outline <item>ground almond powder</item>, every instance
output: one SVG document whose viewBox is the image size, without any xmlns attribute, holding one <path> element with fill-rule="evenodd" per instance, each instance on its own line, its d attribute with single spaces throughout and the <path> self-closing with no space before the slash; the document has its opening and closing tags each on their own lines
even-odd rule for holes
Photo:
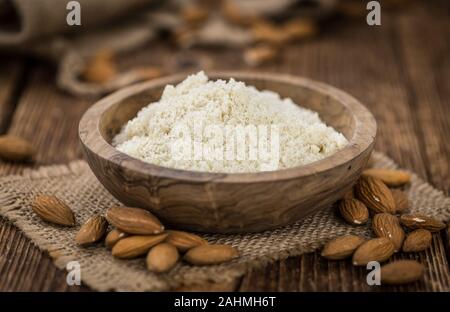
<svg viewBox="0 0 450 312">
<path fill-rule="evenodd" d="M 113 140 L 113 144 L 118 150 L 149 163 L 166 167 L 197 171 L 234 173 L 253 172 L 282 169 L 303 165 L 325 158 L 345 146 L 348 142 L 344 136 L 322 122 L 316 112 L 298 106 L 289 98 L 282 99 L 278 94 L 270 91 L 260 91 L 234 79 L 210 81 L 203 71 L 188 77 L 177 86 L 167 85 L 160 100 L 143 108 L 134 119 L 130 120 Z M 249 133 L 242 141 L 242 129 L 256 130 L 257 142 Z M 255 156 L 253 147 L 258 151 L 266 150 L 270 158 Z M 174 149 L 174 141 L 184 146 L 183 154 L 178 154 Z M 221 133 L 204 129 L 226 129 Z M 207 155 L 206 151 L 215 151 Z M 278 152 L 271 152 L 277 148 Z"/>
</svg>

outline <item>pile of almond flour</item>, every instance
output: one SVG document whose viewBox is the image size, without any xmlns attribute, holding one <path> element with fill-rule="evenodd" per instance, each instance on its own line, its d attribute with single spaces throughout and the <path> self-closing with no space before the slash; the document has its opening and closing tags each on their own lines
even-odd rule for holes
<svg viewBox="0 0 450 312">
<path fill-rule="evenodd" d="M 260 91 L 234 79 L 210 81 L 203 71 L 188 77 L 177 86 L 167 85 L 160 100 L 143 108 L 134 119 L 130 120 L 113 140 L 113 144 L 118 150 L 149 163 L 172 168 L 197 171 L 234 173 L 253 172 L 282 169 L 303 165 L 325 158 L 349 143 L 344 136 L 322 122 L 316 112 L 298 106 L 289 98 L 283 99 L 276 93 L 269 91 Z M 277 139 L 278 154 L 270 154 L 277 156 L 275 167 L 267 167 L 267 159 L 249 157 L 249 143 L 237 141 L 235 137 L 224 134 L 222 139 L 205 134 L 198 136 L 198 127 L 204 128 L 212 126 L 230 129 L 249 126 L 267 127 L 267 149 Z M 174 141 L 190 144 L 192 150 L 199 151 L 198 146 L 220 147 L 218 141 L 224 151 L 231 147 L 235 148 L 235 157 L 222 156 L 224 158 L 199 157 L 195 152 L 188 157 L 174 157 L 173 146 Z M 246 158 L 236 156 L 237 149 L 243 146 L 246 150 Z M 179 129 L 189 129 L 191 135 L 180 135 Z M 275 125 L 278 136 L 271 136 L 274 132 Z"/>
</svg>

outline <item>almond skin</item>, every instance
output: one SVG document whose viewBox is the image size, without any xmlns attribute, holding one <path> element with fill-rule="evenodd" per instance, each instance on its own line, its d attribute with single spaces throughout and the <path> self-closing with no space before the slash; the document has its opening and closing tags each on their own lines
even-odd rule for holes
<svg viewBox="0 0 450 312">
<path fill-rule="evenodd" d="M 177 248 L 171 244 L 165 243 L 160 243 L 152 248 L 149 252 L 146 259 L 147 266 L 148 270 L 157 273 L 162 273 L 170 271 L 176 264 L 179 258 L 179 254 Z"/>
<path fill-rule="evenodd" d="M 288 21 L 283 25 L 283 29 L 288 35 L 290 40 L 297 40 L 311 37 L 317 34 L 318 29 L 316 23 L 311 20 L 304 19 L 298 18 L 300 19 L 293 19 Z"/>
<path fill-rule="evenodd" d="M 87 63 L 81 76 L 88 82 L 101 84 L 111 80 L 117 75 L 117 70 L 113 52 L 108 50 L 101 50 L 95 53 L 95 54 Z"/>
<path fill-rule="evenodd" d="M 372 224 L 372 228 L 377 237 L 385 237 L 389 239 L 393 242 L 395 247 L 395 251 L 399 251 L 401 249 L 405 236 L 403 229 L 401 226 L 397 217 L 388 213 L 383 213 L 379 214 L 376 214 L 373 218 Z"/>
<path fill-rule="evenodd" d="M 167 234 L 159 234 L 155 235 L 147 235 L 143 236 L 139 235 L 127 237 L 120 240 L 113 246 L 112 251 L 112 255 L 118 258 L 127 259 L 135 258 L 142 255 L 146 254 L 150 248 L 162 242 L 167 236 Z"/>
<path fill-rule="evenodd" d="M 339 210 L 341 215 L 344 219 L 346 221 L 350 224 L 355 225 L 361 225 L 367 222 L 369 217 L 369 212 L 366 206 L 360 201 L 356 199 L 344 199 L 339 202 Z"/>
<path fill-rule="evenodd" d="M 384 237 L 382 238 L 377 238 L 369 240 L 365 242 L 358 247 L 353 255 L 353 264 L 357 266 L 364 266 L 373 261 L 383 262 L 390 258 L 393 254 L 395 250 L 395 246 L 390 239 Z"/>
<path fill-rule="evenodd" d="M 277 56 L 279 51 L 275 48 L 269 45 L 258 45 L 258 46 L 247 48 L 244 52 L 244 60 L 248 65 L 253 66 L 258 66 L 264 63 L 267 63 L 274 60 Z"/>
<path fill-rule="evenodd" d="M 6 160 L 14 162 L 19 162 L 26 161 L 32 159 L 34 154 L 34 150 L 31 144 L 27 141 L 19 137 L 14 136 L 10 135 L 2 135 L 0 138 L 0 158 Z"/>
<path fill-rule="evenodd" d="M 395 204 L 395 211 L 396 213 L 400 213 L 403 212 L 409 208 L 409 201 L 406 193 L 402 191 L 397 189 L 392 189 L 394 190 L 391 190 L 394 200 Z"/>
<path fill-rule="evenodd" d="M 410 182 L 411 178 L 410 174 L 407 171 L 388 169 L 382 169 L 375 168 L 369 169 L 363 171 L 363 176 L 369 176 L 380 179 L 383 183 L 390 187 L 399 187 L 404 185 Z"/>
<path fill-rule="evenodd" d="M 387 212 L 388 213 L 395 213 L 396 208 L 394 199 L 390 190 L 380 179 L 375 178 L 368 176 L 361 176 L 355 186 L 355 194 L 356 198 L 363 202 L 372 212 L 377 213 Z"/>
<path fill-rule="evenodd" d="M 54 196 L 44 195 L 38 195 L 34 200 L 31 206 L 33 211 L 43 220 L 52 223 L 65 226 L 75 226 L 75 218 L 73 213 L 69 206 L 61 200 Z"/>
<path fill-rule="evenodd" d="M 430 217 L 420 214 L 405 214 L 400 217 L 400 222 L 405 226 L 411 229 L 425 229 L 430 231 L 431 232 L 436 232 L 441 230 L 445 228 L 447 226 L 442 222 Z"/>
<path fill-rule="evenodd" d="M 223 263 L 239 257 L 238 251 L 234 248 L 228 245 L 200 245 L 189 250 L 185 255 L 183 259 L 187 262 L 194 265 L 210 265 Z"/>
<path fill-rule="evenodd" d="M 158 234 L 164 231 L 164 227 L 156 217 L 148 211 L 143 209 L 138 208 L 124 207 L 111 207 L 106 213 L 106 217 L 110 224 L 122 231 L 126 233 L 133 234 L 143 235 Z"/>
<path fill-rule="evenodd" d="M 188 232 L 180 231 L 169 230 L 165 232 L 169 235 L 168 236 L 165 241 L 165 242 L 170 244 L 176 247 L 180 252 L 184 252 L 192 248 L 200 245 L 204 245 L 208 244 L 206 240 L 197 235 Z"/>
<path fill-rule="evenodd" d="M 109 249 L 111 249 L 119 240 L 128 236 L 128 234 L 117 229 L 112 229 L 107 235 L 105 239 L 105 246 Z"/>
<path fill-rule="evenodd" d="M 365 238 L 354 235 L 344 235 L 346 236 L 341 236 L 334 239 L 325 244 L 324 248 L 322 249 L 321 256 L 327 259 L 334 260 L 339 260 L 344 259 L 352 255 L 353 253 L 365 240 Z"/>
<path fill-rule="evenodd" d="M 423 276 L 424 270 L 424 266 L 420 263 L 416 261 L 412 260 L 399 260 L 387 264 L 381 267 L 380 275 L 381 275 L 381 284 L 397 285 L 409 283 L 414 282 L 418 280 Z"/>
<path fill-rule="evenodd" d="M 432 235 L 430 231 L 423 229 L 417 229 L 408 234 L 404 242 L 403 247 L 403 251 L 406 252 L 419 252 L 428 249 L 431 245 L 432 239 Z"/>
<path fill-rule="evenodd" d="M 98 241 L 105 235 L 108 225 L 107 220 L 102 216 L 98 215 L 88 219 L 82 226 L 77 234 L 75 238 L 76 243 L 81 246 L 86 246 L 94 243 Z"/>
<path fill-rule="evenodd" d="M 188 24 L 192 26 L 197 26 L 202 23 L 207 19 L 209 14 L 208 10 L 201 6 L 197 5 L 191 5 L 184 6 L 181 11 L 181 16 L 184 21 Z"/>
</svg>

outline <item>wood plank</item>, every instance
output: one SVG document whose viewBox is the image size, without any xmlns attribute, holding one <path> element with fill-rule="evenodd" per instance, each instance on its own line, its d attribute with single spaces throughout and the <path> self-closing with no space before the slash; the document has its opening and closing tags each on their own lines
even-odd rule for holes
<svg viewBox="0 0 450 312">
<path fill-rule="evenodd" d="M 447 9 L 434 6 L 419 7 L 414 10 L 414 14 L 401 14 L 395 24 L 398 31 L 396 39 L 398 49 L 407 87 L 411 90 L 412 96 L 409 102 L 411 110 L 415 112 L 413 121 L 420 141 L 427 170 L 427 177 L 430 182 L 448 195 L 450 191 L 450 145 L 446 144 L 450 130 L 450 103 L 449 99 L 450 93 L 450 62 L 449 58 L 450 48 L 448 38 L 450 38 L 450 11 L 447 4 Z"/>
<path fill-rule="evenodd" d="M 398 46 L 409 86 L 414 92 L 415 97 L 411 104 L 412 108 L 416 113 L 415 123 L 427 163 L 427 176 L 429 181 L 447 195 L 450 195 L 450 145 L 446 144 L 450 130 L 449 118 L 450 114 L 450 105 L 449 101 L 450 95 L 450 62 L 448 56 L 450 52 L 449 41 L 441 38 L 450 38 L 450 11 L 447 3 L 441 2 L 439 6 L 428 6 L 422 10 L 417 10 L 415 15 L 402 15 L 398 21 L 398 28 L 401 35 Z M 447 244 L 446 253 L 448 262 L 450 262 L 450 227 L 442 233 L 442 239 Z M 433 22 L 422 24 L 423 20 L 428 15 L 436 16 Z"/>
<path fill-rule="evenodd" d="M 29 73 L 30 79 L 19 99 L 16 110 L 7 133 L 24 137 L 34 145 L 37 151 L 36 161 L 32 166 L 38 166 L 56 163 L 64 163 L 82 156 L 78 141 L 77 126 L 80 118 L 91 102 L 77 100 L 57 90 L 55 85 L 50 83 L 54 78 L 54 73 L 40 65 L 36 67 Z M 7 291 L 62 291 L 89 290 L 85 287 L 69 287 L 65 280 L 65 273 L 54 266 L 50 257 L 42 252 L 21 232 L 8 221 L 0 220 L 0 273 L 2 277 L 0 281 L 0 290 Z M 0 167 L 0 175 L 19 173 L 26 167 L 20 164 L 2 163 Z"/>
<path fill-rule="evenodd" d="M 385 152 L 403 166 L 414 171 L 448 194 L 449 189 L 448 164 L 449 145 L 445 144 L 449 130 L 448 116 L 449 76 L 448 54 L 449 44 L 441 30 L 449 28 L 442 16 L 435 18 L 430 10 L 412 10 L 398 15 L 388 14 L 383 16 L 383 27 L 371 28 L 353 23 L 337 28 L 306 44 L 297 44 L 284 51 L 281 62 L 259 69 L 280 72 L 288 72 L 324 81 L 342 88 L 357 97 L 373 111 L 379 123 L 378 149 Z M 427 268 L 424 281 L 407 286 L 395 287 L 369 287 L 365 281 L 367 270 L 353 267 L 349 261 L 332 262 L 322 259 L 317 252 L 277 262 L 264 268 L 252 270 L 242 279 L 220 285 L 212 285 L 197 290 L 225 290 L 238 289 L 243 291 L 256 290 L 305 291 L 449 291 L 448 259 L 444 253 L 450 249 L 448 236 L 433 235 L 433 249 L 416 255 L 400 256 L 394 258 L 415 258 L 426 264 Z M 39 66 L 33 70 L 29 83 L 20 99 L 17 112 L 11 125 L 10 132 L 30 139 L 39 151 L 36 165 L 58 163 L 63 163 L 81 156 L 76 133 L 78 119 L 90 103 L 77 100 L 59 91 L 51 83 L 54 74 Z M 46 291 L 51 290 L 87 290 L 87 288 L 68 287 L 65 282 L 65 274 L 55 268 L 48 256 L 43 254 L 10 223 L 2 220 L 0 224 L 0 276 L 6 276 L 0 283 L 0 290 Z M 240 51 L 195 51 L 188 53 L 199 67 L 218 69 L 241 68 Z M 147 59 L 149 64 L 157 60 L 172 72 L 182 68 L 183 64 L 174 64 L 172 51 L 157 46 L 155 51 L 142 57 Z M 0 175 L 22 171 L 22 166 L 0 165 Z M 421 44 L 422 36 L 430 38 L 426 45 Z M 180 290 L 196 290 L 194 286 Z M 437 45 L 430 48 L 431 41 Z"/>
<path fill-rule="evenodd" d="M 19 94 L 24 81 L 25 63 L 24 61 L 10 56 L 2 56 L 2 69 L 0 72 L 0 134 L 5 133 L 9 125 L 17 100 Z"/>
<path fill-rule="evenodd" d="M 369 107 L 376 116 L 379 126 L 378 138 L 376 148 L 385 152 L 404 167 L 413 170 L 425 179 L 429 178 L 428 159 L 440 158 L 446 165 L 437 164 L 434 172 L 442 170 L 445 178 L 448 173 L 445 166 L 450 162 L 443 156 L 445 152 L 428 156 L 422 152 L 423 142 L 417 134 L 418 127 L 415 121 L 417 113 L 410 103 L 415 96 L 414 88 L 405 83 L 405 74 L 397 59 L 403 57 L 395 47 L 395 40 L 402 36 L 396 27 L 398 19 L 403 17 L 390 13 L 383 16 L 383 24 L 381 28 L 371 29 L 364 25 L 349 25 L 307 45 L 300 45 L 290 48 L 284 55 L 285 62 L 281 70 L 318 79 L 337 86 L 353 94 Z M 349 262 L 334 263 L 321 259 L 317 252 L 297 258 L 301 264 L 299 286 L 299 291 L 389 291 L 393 290 L 412 291 L 446 291 L 450 289 L 449 283 L 448 260 L 445 255 L 446 240 L 436 234 L 433 239 L 433 249 L 418 255 L 427 266 L 426 276 L 423 282 L 401 287 L 369 287 L 365 281 L 366 271 L 362 268 L 353 268 Z M 251 271 L 242 281 L 241 290 L 256 290 L 253 285 L 264 285 L 271 282 L 263 270 Z M 432 14 L 421 16 L 421 22 L 415 25 L 419 27 L 424 24 L 431 25 L 435 19 Z M 281 264 L 285 272 L 294 272 L 298 265 L 293 262 Z M 414 33 L 412 22 L 418 22 L 413 18 L 405 27 L 410 30 L 418 43 L 421 37 Z M 422 123 L 433 124 L 435 118 L 443 119 L 450 114 L 443 114 L 444 117 L 430 116 Z M 440 134 L 445 136 L 448 119 L 441 122 Z M 442 34 L 439 40 L 443 47 L 448 49 L 448 42 Z M 429 46 L 418 45 L 406 49 L 424 50 Z M 288 273 L 278 279 L 285 280 L 297 277 Z M 432 62 L 437 58 L 427 55 L 417 55 Z M 431 100 L 427 108 L 432 111 L 435 102 Z M 448 188 L 448 182 L 434 184 Z M 395 255 L 397 259 L 409 258 L 405 255 Z M 446 142 L 445 137 L 440 137 L 436 142 Z M 443 108 L 434 113 L 442 114 Z M 439 33 L 436 28 L 435 37 Z"/>
</svg>

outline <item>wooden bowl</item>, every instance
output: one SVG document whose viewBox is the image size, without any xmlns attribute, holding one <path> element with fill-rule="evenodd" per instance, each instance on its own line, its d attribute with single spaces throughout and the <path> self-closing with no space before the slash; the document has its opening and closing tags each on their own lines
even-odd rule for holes
<svg viewBox="0 0 450 312">
<path fill-rule="evenodd" d="M 178 228 L 195 231 L 226 233 L 263 231 L 292 223 L 311 213 L 328 207 L 344 195 L 357 180 L 372 151 L 376 134 L 376 122 L 371 113 L 353 97 L 333 87 L 307 79 L 285 75 L 230 72 L 208 74 L 211 79 L 234 77 L 258 88 L 272 90 L 284 97 L 291 97 L 294 102 L 318 112 L 323 121 L 342 133 L 350 141 L 347 146 L 325 159 L 303 166 L 271 172 L 229 174 L 198 172 L 166 168 L 141 161 L 117 150 L 110 143 L 126 122 L 134 117 L 141 108 L 160 98 L 165 85 L 181 82 L 187 75 L 176 75 L 135 85 L 117 92 L 99 101 L 87 111 L 80 122 L 79 133 L 86 157 L 93 172 L 110 193 L 127 206 L 146 208 L 159 217 L 164 224 Z"/>
</svg>

